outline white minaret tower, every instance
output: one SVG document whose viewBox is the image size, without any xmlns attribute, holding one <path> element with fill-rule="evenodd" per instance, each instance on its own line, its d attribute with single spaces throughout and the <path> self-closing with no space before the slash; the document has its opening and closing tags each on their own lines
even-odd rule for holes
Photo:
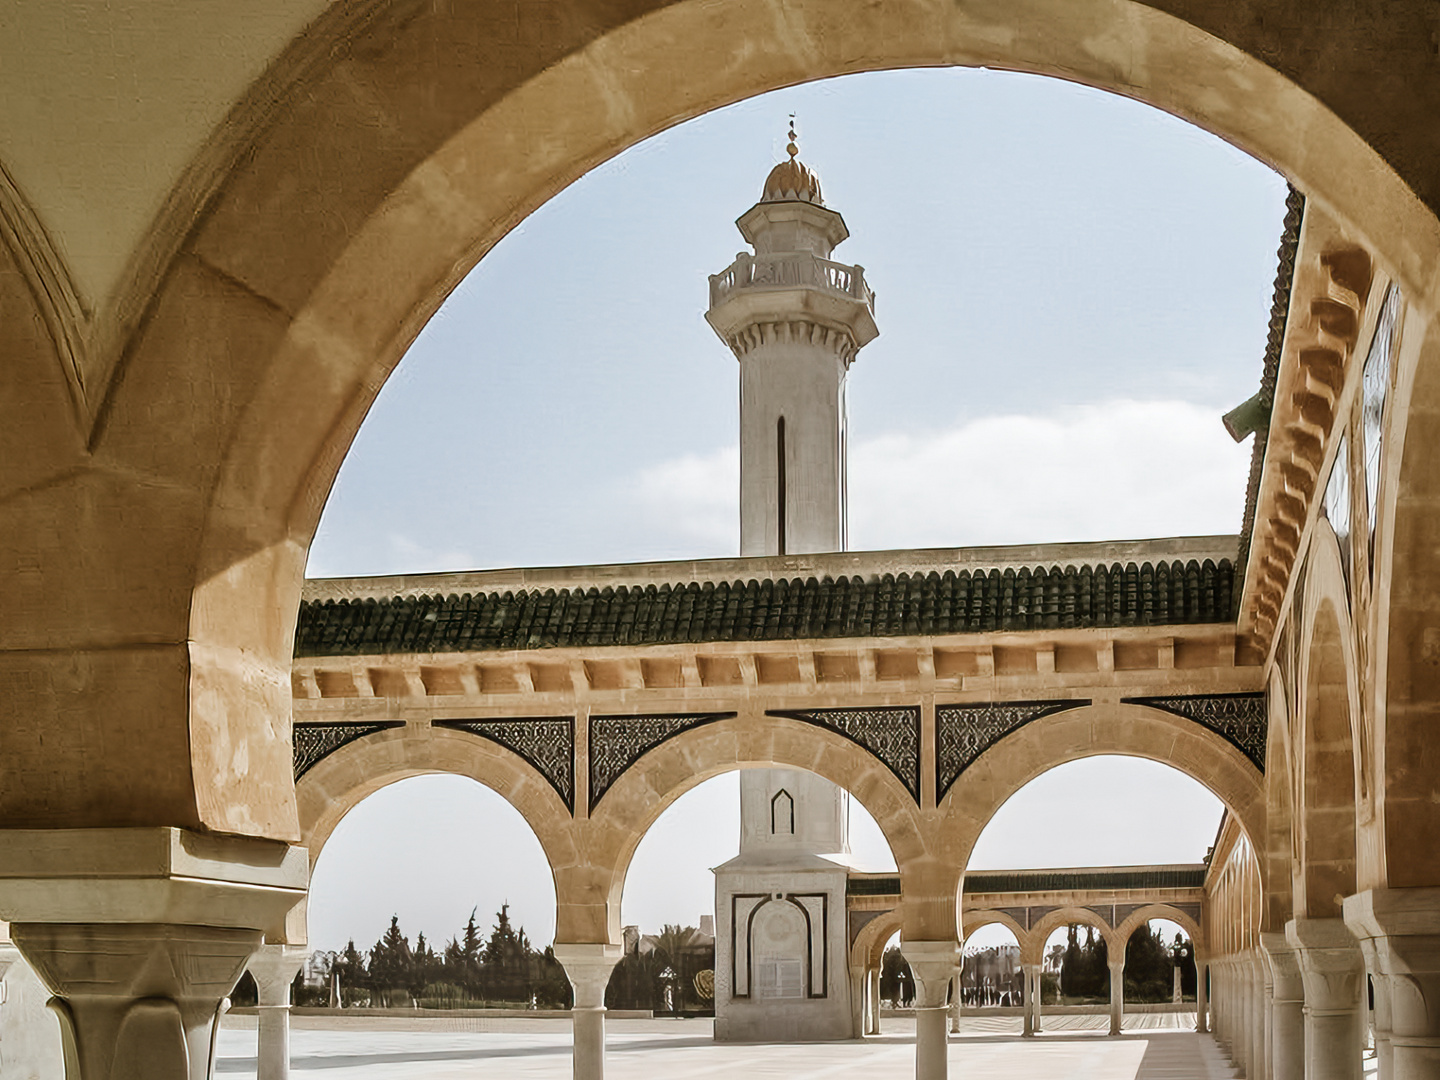
<svg viewBox="0 0 1440 1080">
<path fill-rule="evenodd" d="M 782 555 L 840 551 L 846 548 L 846 375 L 857 351 L 879 334 L 873 316 L 874 295 L 865 284 L 862 267 L 830 261 L 832 250 L 849 235 L 842 215 L 824 206 L 818 177 L 799 161 L 792 124 L 787 159 L 767 176 L 761 200 L 737 220 L 738 229 L 756 253 L 741 252 L 727 270 L 710 278 L 710 305 L 706 318 L 740 363 L 741 556 Z"/>
<path fill-rule="evenodd" d="M 755 253 L 741 252 L 727 270 L 710 278 L 709 322 L 740 364 L 740 513 L 742 557 L 841 551 L 846 547 L 846 376 L 859 349 L 877 336 L 873 294 L 865 284 L 862 267 L 833 262 L 829 255 L 849 234 L 841 214 L 825 207 L 818 178 L 798 160 L 793 122 L 785 160 L 766 179 L 760 201 L 736 221 Z M 716 870 L 716 1038 L 722 1040 L 847 1038 L 851 1036 L 844 919 L 848 842 L 849 793 L 811 772 L 765 768 L 742 771 L 740 855 Z"/>
</svg>

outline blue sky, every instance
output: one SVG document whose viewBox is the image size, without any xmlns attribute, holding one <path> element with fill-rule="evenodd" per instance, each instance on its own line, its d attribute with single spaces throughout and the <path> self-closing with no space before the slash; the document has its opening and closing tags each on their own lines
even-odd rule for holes
<svg viewBox="0 0 1440 1080">
<path fill-rule="evenodd" d="M 850 375 L 851 545 L 859 549 L 1237 532 L 1250 449 L 1230 442 L 1218 417 L 1257 389 L 1286 190 L 1282 178 L 1219 139 L 1142 104 L 1055 80 L 993 71 L 946 69 L 853 76 L 784 90 L 720 110 L 655 137 L 591 172 L 532 215 L 486 256 L 426 327 L 377 400 L 338 477 L 310 555 L 311 576 L 734 555 L 738 548 L 737 364 L 703 320 L 708 274 L 723 270 L 743 243 L 734 225 L 783 151 L 788 114 L 798 115 L 802 153 L 852 232 L 835 257 L 866 266 L 882 335 L 861 353 Z M 508 896 L 536 939 L 547 940 L 554 917 L 538 845 L 501 801 L 462 780 L 411 781 L 375 795 L 340 826 L 316 871 L 311 940 L 321 947 L 377 938 L 393 909 L 405 926 L 447 936 L 477 903 L 484 914 Z M 1107 761 L 1055 773 L 1005 807 L 983 848 L 991 866 L 1199 859 L 1216 830 L 1218 803 L 1144 764 Z M 640 851 L 625 900 L 626 921 L 693 923 L 711 888 L 708 871 L 735 845 L 734 776 L 690 793 L 656 827 Z M 1099 792 L 1141 800 L 1131 859 L 1109 849 L 1079 823 Z M 373 867 L 403 856 L 433 869 L 455 845 L 457 819 L 499 846 L 466 857 L 484 873 L 455 868 L 375 878 Z M 417 845 L 403 823 L 446 822 Z"/>
</svg>

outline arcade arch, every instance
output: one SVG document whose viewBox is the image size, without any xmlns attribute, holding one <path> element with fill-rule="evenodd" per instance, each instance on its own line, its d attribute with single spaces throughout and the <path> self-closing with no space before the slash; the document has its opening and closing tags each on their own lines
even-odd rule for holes
<svg viewBox="0 0 1440 1080">
<path fill-rule="evenodd" d="M 313 871 L 328 841 L 345 816 L 369 796 L 402 780 L 425 775 L 453 775 L 466 777 L 497 793 L 518 813 L 540 844 L 558 897 L 564 880 L 568 889 L 579 857 L 574 837 L 565 825 L 569 815 L 557 793 L 530 765 L 513 752 L 488 741 L 440 728 L 414 729 L 402 726 L 361 737 L 322 759 L 295 781 L 303 838 Z M 293 945 L 308 942 L 308 898 L 290 914 L 286 930 Z M 562 923 L 557 902 L 557 935 Z"/>
<path fill-rule="evenodd" d="M 540 844 L 517 810 L 500 794 L 474 780 L 454 774 L 429 773 L 394 782 L 357 803 L 330 834 L 313 867 L 307 902 L 307 942 L 314 949 L 339 950 L 349 937 L 363 949 L 379 937 L 393 914 L 412 939 L 421 931 L 438 954 L 452 935 L 459 937 L 472 907 L 483 933 L 490 930 L 490 918 L 506 904 L 513 927 L 523 928 L 532 947 L 541 951 L 554 939 L 555 881 Z"/>
<path fill-rule="evenodd" d="M 1107 754 L 1140 757 L 1169 765 L 1209 788 L 1250 835 L 1264 835 L 1265 795 L 1263 775 L 1237 748 L 1215 733 L 1147 705 L 1093 705 L 1052 714 L 1028 723 L 986 750 L 955 784 L 938 807 L 955 867 L 968 867 L 972 851 L 985 826 L 1003 804 L 1036 777 L 1065 762 Z M 957 874 L 953 894 L 958 897 L 962 875 Z"/>
</svg>

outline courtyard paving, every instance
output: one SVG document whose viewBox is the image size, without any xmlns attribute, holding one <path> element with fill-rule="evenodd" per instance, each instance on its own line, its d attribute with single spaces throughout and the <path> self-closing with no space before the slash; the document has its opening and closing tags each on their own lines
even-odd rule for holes
<svg viewBox="0 0 1440 1080">
<path fill-rule="evenodd" d="M 571 1080 L 569 1022 L 565 1020 L 296 1018 L 292 1032 L 292 1076 L 331 1080 Z M 1033 1040 L 1019 1039 L 1019 1021 L 1012 1018 L 966 1018 L 962 1032 L 950 1038 L 951 1075 L 971 1080 L 1228 1080 L 1238 1075 L 1211 1038 L 1180 1027 L 1194 1016 L 1158 1014 L 1129 1017 L 1122 1037 L 1107 1038 L 1105 1016 L 1047 1017 L 1047 1032 Z M 913 1076 L 913 1021 L 889 1020 L 884 1035 L 861 1042 L 799 1045 L 714 1044 L 710 1020 L 615 1020 L 608 1025 L 606 1080 L 683 1080 L 687 1078 L 744 1076 L 749 1080 L 864 1080 Z M 217 1074 L 227 1080 L 249 1080 L 255 1076 L 255 1038 L 253 1018 L 230 1017 L 219 1038 Z"/>
</svg>

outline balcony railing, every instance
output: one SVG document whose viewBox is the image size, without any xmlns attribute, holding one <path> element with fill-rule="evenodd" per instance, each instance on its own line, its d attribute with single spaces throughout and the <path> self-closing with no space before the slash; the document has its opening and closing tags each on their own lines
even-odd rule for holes
<svg viewBox="0 0 1440 1080">
<path fill-rule="evenodd" d="M 863 268 L 830 261 L 808 253 L 787 253 L 778 255 L 755 255 L 741 254 L 731 266 L 719 274 L 710 276 L 710 307 L 715 307 L 736 291 L 747 289 L 785 289 L 799 287 L 811 287 L 864 302 L 873 313 L 876 294 L 865 284 Z"/>
</svg>

